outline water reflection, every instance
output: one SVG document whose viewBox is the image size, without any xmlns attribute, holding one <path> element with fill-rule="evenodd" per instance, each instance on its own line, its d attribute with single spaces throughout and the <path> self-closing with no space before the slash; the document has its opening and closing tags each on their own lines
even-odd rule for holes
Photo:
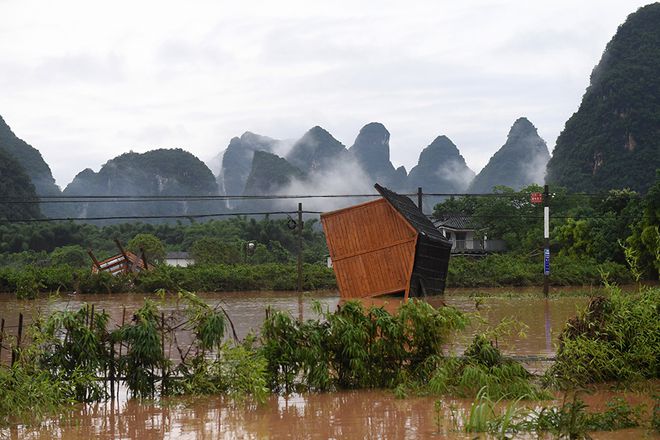
<svg viewBox="0 0 660 440">
<path fill-rule="evenodd" d="M 142 440 L 187 439 L 366 439 L 475 438 L 462 432 L 463 421 L 469 413 L 471 401 L 458 399 L 443 399 L 438 412 L 433 397 L 412 397 L 397 400 L 391 392 L 364 390 L 317 394 L 292 395 L 288 397 L 273 396 L 263 405 L 246 402 L 234 402 L 221 397 L 202 397 L 182 399 L 165 399 L 159 403 L 134 400 L 77 406 L 67 414 L 40 427 L 15 426 L 5 431 L 0 430 L 0 435 L 13 439 L 47 439 L 56 438 L 77 440 L 94 438 L 105 439 L 138 439 Z M 616 396 L 622 397 L 632 404 L 646 403 L 648 409 L 653 405 L 648 394 L 614 392 L 604 389 L 584 396 L 587 404 L 594 410 L 604 410 L 605 402 Z M 610 432 L 600 432 L 592 436 L 601 439 L 639 438 L 645 434 L 643 429 Z M 535 433 L 526 436 L 518 434 L 516 438 L 538 438 Z M 530 408 L 537 407 L 540 403 L 528 402 Z"/>
</svg>

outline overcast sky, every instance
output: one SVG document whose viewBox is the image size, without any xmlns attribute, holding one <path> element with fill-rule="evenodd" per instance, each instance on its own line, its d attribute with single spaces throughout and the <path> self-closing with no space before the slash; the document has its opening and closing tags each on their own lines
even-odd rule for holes
<svg viewBox="0 0 660 440">
<path fill-rule="evenodd" d="M 349 148 L 362 125 L 375 120 L 384 123 L 391 133 L 392 163 L 412 168 L 422 148 L 442 133 L 455 142 L 472 169 L 478 172 L 504 141 L 513 120 L 524 115 L 533 122 L 551 150 L 565 122 L 578 107 L 590 73 L 619 24 L 646 1 L 624 0 L 599 0 L 507 1 L 503 0 L 343 1 L 138 1 L 0 0 L 0 113 L 18 136 L 40 150 L 62 188 L 83 168 L 99 169 L 108 159 L 130 150 L 141 152 L 160 147 L 181 147 L 207 161 L 224 149 L 231 138 L 247 130 L 281 139 L 296 139 L 314 125 L 321 125 Z"/>
</svg>

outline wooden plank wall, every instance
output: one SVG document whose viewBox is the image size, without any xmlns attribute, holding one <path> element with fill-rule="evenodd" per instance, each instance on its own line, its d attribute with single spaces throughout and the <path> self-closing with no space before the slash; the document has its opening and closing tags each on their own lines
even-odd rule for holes
<svg viewBox="0 0 660 440">
<path fill-rule="evenodd" d="M 415 253 L 417 233 L 387 201 L 380 199 L 371 202 L 324 214 L 321 217 L 340 292 L 342 298 L 355 298 L 368 297 L 408 290 Z"/>
</svg>

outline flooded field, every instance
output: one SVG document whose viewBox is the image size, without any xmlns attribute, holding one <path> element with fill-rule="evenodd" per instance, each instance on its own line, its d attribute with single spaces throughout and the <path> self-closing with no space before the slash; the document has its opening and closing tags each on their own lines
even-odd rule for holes
<svg viewBox="0 0 660 440">
<path fill-rule="evenodd" d="M 447 349 L 460 351 L 476 329 L 495 325 L 505 318 L 513 318 L 526 325 L 525 338 L 514 335 L 501 341 L 503 351 L 523 356 L 552 356 L 557 336 L 564 323 L 575 314 L 576 308 L 585 306 L 589 299 L 584 296 L 561 296 L 545 300 L 539 292 L 535 297 L 533 289 L 515 293 L 511 290 L 479 289 L 480 293 L 493 295 L 498 292 L 508 294 L 512 292 L 521 296 L 505 297 L 497 296 L 478 298 L 468 296 L 473 291 L 461 289 L 443 297 L 427 298 L 432 305 L 448 304 L 465 312 L 478 313 L 479 317 L 474 316 L 472 329 L 457 337 L 454 344 Z M 310 319 L 317 316 L 313 310 L 315 301 L 333 311 L 340 302 L 337 291 L 314 292 L 300 296 L 294 292 L 247 291 L 249 292 L 199 293 L 200 297 L 210 304 L 222 306 L 229 316 L 240 340 L 249 333 L 258 331 L 265 317 L 267 307 L 288 311 L 296 318 Z M 97 311 L 104 310 L 110 315 L 111 322 L 119 327 L 123 321 L 130 320 L 134 311 L 142 306 L 145 295 L 135 294 L 104 294 L 100 295 L 65 295 L 53 298 L 42 298 L 35 300 L 17 300 L 11 296 L 0 297 L 0 319 L 5 318 L 5 331 L 9 334 L 16 334 L 19 313 L 23 313 L 26 325 L 38 313 L 47 314 L 55 310 L 77 309 L 86 303 L 94 304 Z M 393 297 L 365 300 L 365 305 L 383 306 L 389 311 L 394 311 L 401 302 L 401 298 Z M 9 354 L 5 351 L 2 355 L 3 361 L 7 361 Z M 167 305 L 175 300 L 172 296 L 165 299 Z"/>
<path fill-rule="evenodd" d="M 113 401 L 76 406 L 70 411 L 37 427 L 17 425 L 0 432 L 0 438 L 65 439 L 105 438 L 110 439 L 194 439 L 198 438 L 253 439 L 281 438 L 332 439 L 392 438 L 398 439 L 437 438 L 476 438 L 460 432 L 460 420 L 470 408 L 471 400 L 443 399 L 439 412 L 434 398 L 424 397 L 395 398 L 391 391 L 360 390 L 315 394 L 295 394 L 288 397 L 272 396 L 262 405 L 229 401 L 226 397 L 168 398 L 157 403 L 127 399 L 124 391 Z M 587 303 L 588 297 L 569 295 L 546 299 L 534 290 L 509 295 L 504 291 L 481 289 L 482 296 L 473 298 L 474 290 L 450 291 L 444 298 L 430 298 L 432 304 L 447 304 L 474 315 L 470 329 L 454 337 L 447 350 L 460 354 L 476 331 L 510 318 L 525 324 L 524 339 L 516 333 L 498 342 L 505 353 L 529 359 L 526 363 L 531 370 L 543 370 L 546 363 L 541 359 L 553 357 L 558 335 L 565 322 Z M 340 302 L 336 292 L 319 292 L 302 296 L 289 292 L 260 292 L 199 294 L 207 303 L 221 305 L 230 317 L 240 338 L 259 330 L 268 306 L 289 312 L 296 318 L 315 318 L 314 301 L 333 310 Z M 12 334 L 18 323 L 18 314 L 23 312 L 27 324 L 36 314 L 65 309 L 77 309 L 84 303 L 94 303 L 97 310 L 106 310 L 115 326 L 131 319 L 132 313 L 143 304 L 144 295 L 118 294 L 114 295 L 81 295 L 21 301 L 7 297 L 0 298 L 0 318 L 4 318 L 6 331 Z M 593 434 L 594 439 L 654 438 L 652 433 L 639 429 Z M 585 397 L 585 401 L 595 409 L 601 409 L 615 394 L 604 388 Z M 632 404 L 645 403 L 650 408 L 653 404 L 648 393 L 616 393 Z M 380 305 L 391 311 L 400 305 L 400 298 L 379 298 L 366 303 Z M 6 349 L 1 360 L 7 365 L 9 358 Z M 165 297 L 166 304 L 173 304 L 175 297 Z M 538 438 L 531 435 L 519 438 Z"/>
</svg>

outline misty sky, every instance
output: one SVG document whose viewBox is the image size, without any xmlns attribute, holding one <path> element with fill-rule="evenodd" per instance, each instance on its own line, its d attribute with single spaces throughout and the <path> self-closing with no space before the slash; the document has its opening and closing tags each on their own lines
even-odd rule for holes
<svg viewBox="0 0 660 440">
<path fill-rule="evenodd" d="M 392 163 L 410 168 L 416 163 L 420 150 L 442 133 L 453 139 L 472 169 L 478 171 L 505 141 L 508 130 L 518 116 L 528 116 L 551 149 L 567 118 L 577 109 L 590 73 L 619 24 L 645 2 L 632 0 L 474 1 L 439 0 L 425 1 L 190 1 L 66 1 L 0 0 L 0 113 L 18 136 L 40 150 L 62 188 L 83 168 L 97 169 L 110 158 L 130 150 L 141 152 L 158 147 L 182 147 L 207 161 L 224 149 L 231 138 L 247 130 L 281 139 L 296 139 L 314 125 L 321 125 L 349 148 L 362 125 L 372 121 L 383 122 L 391 133 Z"/>
</svg>

